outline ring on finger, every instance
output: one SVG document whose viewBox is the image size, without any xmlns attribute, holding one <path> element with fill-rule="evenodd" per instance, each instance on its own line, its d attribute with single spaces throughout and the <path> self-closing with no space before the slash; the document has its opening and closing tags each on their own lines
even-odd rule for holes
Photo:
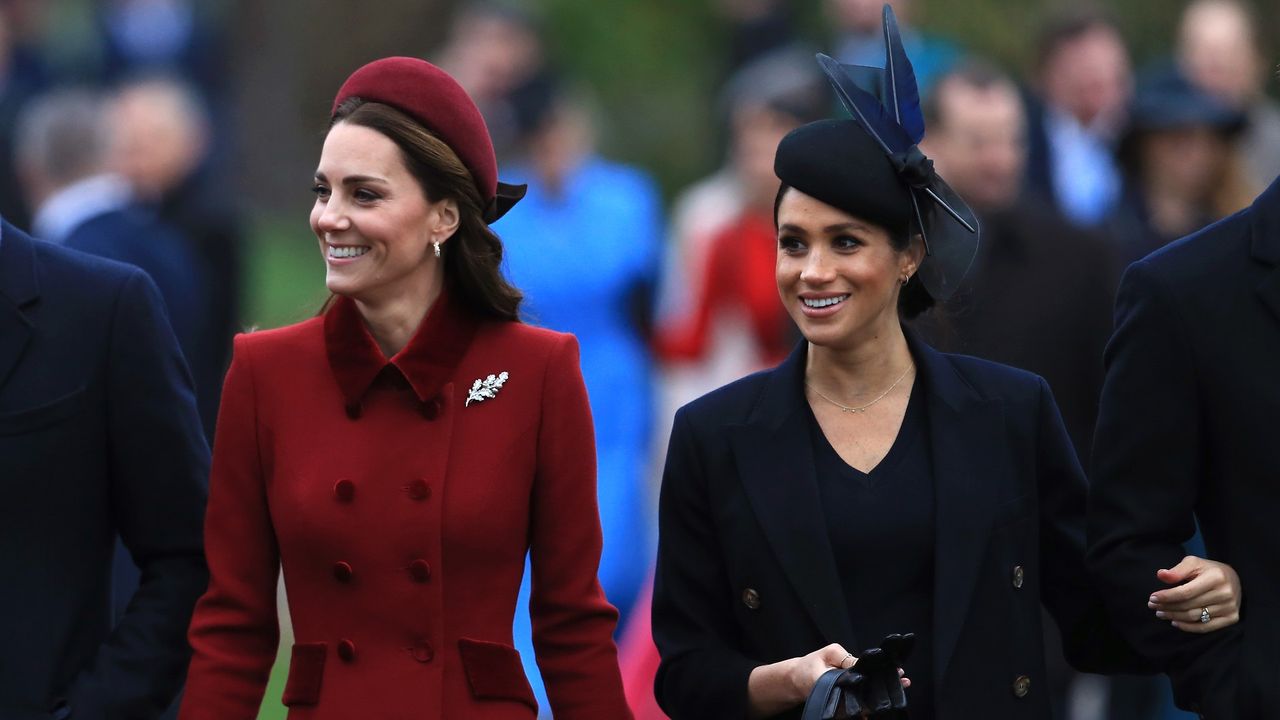
<svg viewBox="0 0 1280 720">
<path fill-rule="evenodd" d="M 1212 616 L 1208 608 L 1209 607 L 1202 607 L 1199 617 L 1199 622 L 1202 624 L 1207 624 L 1212 620 Z"/>
<path fill-rule="evenodd" d="M 850 653 L 846 653 L 846 655 L 842 659 L 839 664 L 840 669 L 845 667 L 845 662 L 848 661 L 853 660 L 854 656 Z"/>
</svg>

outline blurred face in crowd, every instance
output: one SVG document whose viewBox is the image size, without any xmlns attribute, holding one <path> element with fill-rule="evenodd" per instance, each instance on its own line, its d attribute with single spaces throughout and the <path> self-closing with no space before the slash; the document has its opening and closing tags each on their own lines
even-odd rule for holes
<svg viewBox="0 0 1280 720">
<path fill-rule="evenodd" d="M 1063 42 L 1045 62 L 1041 76 L 1042 88 L 1046 99 L 1051 105 L 1075 118 L 1082 125 L 1113 131 L 1120 123 L 1132 91 L 1132 76 L 1129 56 L 1122 39 L 1116 31 L 1108 26 L 1098 25 L 1081 35 Z"/>
<path fill-rule="evenodd" d="M 478 11 L 465 14 L 455 27 L 447 63 L 451 72 L 473 97 L 484 100 L 502 96 L 519 85 L 541 66 L 541 44 L 534 32 L 517 21 L 497 13 Z"/>
<path fill-rule="evenodd" d="M 1026 157 L 1025 122 L 1021 99 L 1012 83 L 998 82 L 986 87 L 977 87 L 953 76 L 944 80 L 935 88 L 939 117 L 930 128 L 921 150 L 934 160 L 938 173 L 979 212 L 1003 209 L 1013 203 L 1019 194 Z"/>
<path fill-rule="evenodd" d="M 924 251 L 918 242 L 902 252 L 893 248 L 887 229 L 853 216 L 794 189 L 788 189 L 778 207 L 776 281 L 783 304 L 805 338 L 813 344 L 834 349 L 852 349 L 886 331 L 898 322 L 897 303 L 903 275 L 913 274 Z"/>
<path fill-rule="evenodd" d="M 115 170 L 125 176 L 140 195 L 154 199 L 162 196 L 185 180 L 195 169 L 205 153 L 206 143 L 204 128 L 191 109 L 182 107 L 183 101 L 171 91 L 160 85 L 142 85 L 124 90 L 116 99 L 112 111 L 112 127 L 113 143 L 111 163 Z"/>
<path fill-rule="evenodd" d="M 799 125 L 798 121 L 788 114 L 774 110 L 764 105 L 740 107 L 733 115 L 733 164 L 746 191 L 748 205 L 766 211 L 770 209 L 780 183 L 774 173 L 774 159 L 778 145 L 786 134 Z"/>
<path fill-rule="evenodd" d="M 458 212 L 455 200 L 429 201 L 417 180 L 409 172 L 400 149 L 392 140 L 373 129 L 341 122 L 329 130 L 316 173 L 314 189 L 316 199 L 309 219 L 326 262 L 326 285 L 330 291 L 365 303 L 378 304 L 424 294 L 429 297 L 443 279 L 442 264 L 434 258 L 433 240 L 444 242 L 458 225 Z"/>
<path fill-rule="evenodd" d="M 837 0 L 827 0 L 827 13 L 839 28 L 846 32 L 861 33 L 881 33 L 883 5 L 887 4 L 891 6 L 900 22 L 905 23 L 909 21 L 910 0 Z"/>
<path fill-rule="evenodd" d="M 1190 5 L 1183 17 L 1179 41 L 1179 59 L 1185 73 L 1192 82 L 1236 107 L 1244 106 L 1260 92 L 1265 75 L 1248 14 L 1241 6 L 1229 0 L 1205 0 Z"/>
<path fill-rule="evenodd" d="M 1225 159 L 1229 153 L 1229 142 L 1214 128 L 1197 125 L 1179 128 L 1146 132 L 1139 140 L 1140 159 L 1144 182 L 1150 192 L 1190 203 L 1205 203 L 1211 195 L 1223 175 Z"/>
</svg>

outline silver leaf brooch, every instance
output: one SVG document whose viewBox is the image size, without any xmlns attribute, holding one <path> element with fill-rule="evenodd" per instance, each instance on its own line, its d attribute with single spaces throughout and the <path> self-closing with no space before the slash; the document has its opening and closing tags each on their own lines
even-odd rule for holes
<svg viewBox="0 0 1280 720">
<path fill-rule="evenodd" d="M 503 371 L 496 375 L 491 374 L 482 379 L 476 379 L 470 389 L 464 407 L 469 406 L 473 401 L 478 403 L 488 399 L 494 398 L 509 378 L 508 372 Z"/>
</svg>

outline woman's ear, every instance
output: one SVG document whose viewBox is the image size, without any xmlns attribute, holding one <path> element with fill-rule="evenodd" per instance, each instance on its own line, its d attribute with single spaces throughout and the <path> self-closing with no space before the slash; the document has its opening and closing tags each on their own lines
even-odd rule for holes
<svg viewBox="0 0 1280 720">
<path fill-rule="evenodd" d="M 443 243 L 454 235 L 460 226 L 460 213 L 457 201 L 449 197 L 434 204 L 432 215 L 433 216 L 432 241 Z"/>
<path fill-rule="evenodd" d="M 903 261 L 901 269 L 906 277 L 910 277 L 915 275 L 924 259 L 925 255 L 925 246 L 923 236 L 918 233 L 912 233 L 909 244 L 903 255 Z"/>
</svg>

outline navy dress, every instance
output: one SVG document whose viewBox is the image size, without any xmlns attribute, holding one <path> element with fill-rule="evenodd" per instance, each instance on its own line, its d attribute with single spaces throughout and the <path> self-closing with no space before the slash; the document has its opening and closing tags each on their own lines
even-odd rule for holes
<svg viewBox="0 0 1280 720">
<path fill-rule="evenodd" d="M 904 667 L 913 684 L 907 693 L 911 720 L 933 719 L 932 635 L 935 527 L 936 516 L 932 457 L 930 452 L 923 382 L 918 380 L 913 388 L 899 433 L 886 456 L 867 474 L 847 464 L 833 448 L 810 410 L 810 417 L 819 494 L 853 633 L 859 645 L 847 649 L 856 655 L 867 647 L 875 647 L 889 633 L 916 633 L 916 648 Z"/>
</svg>

